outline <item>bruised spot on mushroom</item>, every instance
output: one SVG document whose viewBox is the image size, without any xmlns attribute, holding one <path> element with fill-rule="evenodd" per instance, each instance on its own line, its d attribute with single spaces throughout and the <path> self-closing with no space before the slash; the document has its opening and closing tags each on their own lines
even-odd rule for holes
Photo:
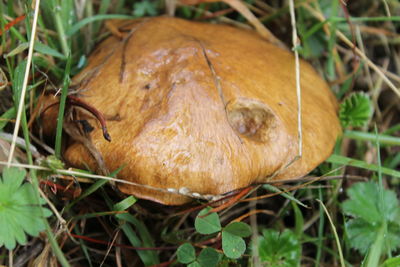
<svg viewBox="0 0 400 267">
<path fill-rule="evenodd" d="M 255 141 L 263 142 L 272 141 L 267 139 L 270 137 L 269 132 L 276 127 L 276 116 L 270 111 L 266 105 L 256 100 L 250 99 L 245 99 L 243 98 L 228 102 L 227 107 L 227 117 L 230 125 L 237 133 Z"/>
</svg>

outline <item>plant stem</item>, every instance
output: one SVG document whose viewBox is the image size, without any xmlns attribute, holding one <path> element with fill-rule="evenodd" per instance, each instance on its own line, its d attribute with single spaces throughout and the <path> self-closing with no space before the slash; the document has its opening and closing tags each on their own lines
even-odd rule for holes
<svg viewBox="0 0 400 267">
<path fill-rule="evenodd" d="M 54 16 L 55 24 L 57 31 L 59 39 L 63 53 L 67 58 L 70 53 L 70 50 L 67 41 L 67 37 L 65 33 L 64 27 L 62 21 L 59 10 L 61 8 L 57 3 L 54 8 Z"/>
<path fill-rule="evenodd" d="M 351 158 L 339 155 L 333 154 L 325 161 L 332 163 L 334 163 L 344 165 L 348 166 L 347 165 L 360 168 L 366 169 L 372 171 L 376 171 L 376 173 L 379 169 L 379 165 L 378 167 L 376 164 L 371 164 L 367 163 L 364 161 Z M 381 167 L 381 172 L 386 175 L 389 175 L 395 177 L 400 178 L 400 172 L 389 168 Z"/>
<path fill-rule="evenodd" d="M 70 266 L 68 262 L 60 248 L 56 240 L 48 222 L 43 213 L 43 209 L 40 209 L 41 213 L 46 229 L 46 234 L 51 245 L 52 249 L 58 260 L 63 267 L 68 267 Z M 33 165 L 33 161 L 32 154 L 30 150 L 29 130 L 27 124 L 25 108 L 22 112 L 22 121 L 21 125 L 26 145 L 26 149 L 28 161 L 29 165 Z M 39 202 L 40 197 L 38 189 L 39 185 L 38 179 L 36 174 L 36 170 L 32 169 L 30 172 L 32 182 L 35 193 L 35 196 L 37 200 L 37 203 L 41 203 Z"/>
<path fill-rule="evenodd" d="M 388 135 L 380 134 L 375 134 L 358 131 L 344 131 L 344 136 L 348 138 L 363 141 L 369 141 L 374 142 L 377 140 L 382 145 L 400 146 L 400 138 Z"/>
<path fill-rule="evenodd" d="M 63 85 L 60 99 L 58 116 L 57 121 L 56 135 L 55 144 L 55 154 L 57 158 L 61 158 L 61 144 L 62 134 L 63 122 L 65 107 L 66 100 L 68 93 L 68 87 L 70 82 L 70 78 L 69 76 L 71 65 L 71 61 L 72 61 L 70 56 L 68 56 Z"/>
</svg>

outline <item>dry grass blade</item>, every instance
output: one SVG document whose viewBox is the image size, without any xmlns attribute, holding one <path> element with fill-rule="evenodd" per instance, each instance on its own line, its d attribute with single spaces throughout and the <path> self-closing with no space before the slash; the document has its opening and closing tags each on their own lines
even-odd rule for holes
<svg viewBox="0 0 400 267">
<path fill-rule="evenodd" d="M 29 70 L 31 65 L 33 52 L 36 33 L 38 16 L 39 12 L 40 0 L 36 0 L 35 6 L 34 17 L 32 24 L 31 36 L 29 46 L 28 55 L 23 84 L 22 90 L 19 102 L 17 116 L 14 128 L 13 137 L 8 159 L 8 167 L 10 167 L 12 161 L 18 135 L 19 127 L 21 122 L 22 114 L 24 106 L 24 101 L 26 93 L 28 80 L 29 76 Z"/>
<path fill-rule="evenodd" d="M 291 19 L 292 31 L 292 41 L 295 58 L 295 67 L 296 87 L 297 103 L 298 125 L 298 157 L 302 157 L 302 119 L 301 100 L 301 96 L 300 73 L 300 68 L 299 55 L 297 49 L 299 45 L 296 26 L 296 22 L 294 6 L 294 1 L 290 0 L 289 3 L 290 15 Z"/>
<path fill-rule="evenodd" d="M 341 247 L 339 238 L 337 233 L 336 228 L 330 216 L 328 211 L 322 201 L 318 199 L 315 200 L 320 203 L 324 210 L 327 216 L 333 231 L 335 238 L 338 251 L 340 260 L 341 266 L 344 267 L 346 266 L 344 262 L 344 259 L 342 249 Z"/>
</svg>

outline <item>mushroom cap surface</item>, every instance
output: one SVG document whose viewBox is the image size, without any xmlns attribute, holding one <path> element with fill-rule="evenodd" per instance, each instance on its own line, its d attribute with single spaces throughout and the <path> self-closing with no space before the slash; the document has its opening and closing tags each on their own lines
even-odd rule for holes
<svg viewBox="0 0 400 267">
<path fill-rule="evenodd" d="M 85 117 L 95 129 L 90 133 L 93 144 L 101 154 L 110 171 L 123 167 L 117 177 L 148 187 L 117 184 L 122 192 L 169 205 L 178 205 L 190 201 L 189 197 L 167 192 L 165 190 L 197 193 L 203 195 L 218 195 L 256 183 L 263 182 L 272 175 L 274 180 L 296 178 L 308 173 L 330 155 L 341 129 L 336 113 L 338 103 L 325 82 L 308 63 L 301 61 L 303 156 L 288 167 L 284 168 L 298 153 L 297 107 L 295 77 L 295 63 L 293 54 L 265 41 L 253 32 L 228 26 L 193 22 L 175 18 L 158 17 L 146 19 L 119 22 L 119 30 L 124 33 L 123 39 L 112 36 L 100 43 L 89 59 L 88 65 L 74 80 L 79 86 L 79 97 L 96 108 L 105 115 L 109 132 L 112 138 L 111 143 L 104 140 L 99 123 L 91 116 Z M 73 166 L 96 168 L 96 163 L 83 145 L 77 142 L 66 149 L 64 156 Z M 154 190 L 149 187 L 160 188 L 165 191 Z"/>
</svg>

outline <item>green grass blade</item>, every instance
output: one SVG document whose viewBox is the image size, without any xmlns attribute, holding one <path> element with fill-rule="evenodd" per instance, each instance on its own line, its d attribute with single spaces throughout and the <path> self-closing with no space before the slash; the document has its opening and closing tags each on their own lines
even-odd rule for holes
<svg viewBox="0 0 400 267">
<path fill-rule="evenodd" d="M 379 266 L 379 262 L 381 257 L 381 253 L 383 248 L 384 240 L 384 236 L 386 226 L 382 225 L 377 235 L 377 237 L 375 241 L 372 245 L 367 256 L 366 264 L 363 266 L 370 267 L 374 267 Z"/>
<path fill-rule="evenodd" d="M 59 58 L 63 60 L 67 59 L 65 56 L 56 50 L 44 44 L 39 42 L 35 42 L 35 51 L 44 54 L 49 55 L 54 57 Z"/>
<path fill-rule="evenodd" d="M 84 240 L 80 239 L 78 241 L 87 261 L 88 261 L 89 266 L 92 267 L 93 265 L 92 261 L 91 260 L 90 255 L 91 255 L 88 249 Z M 78 225 L 75 225 L 74 230 L 77 235 L 82 235 L 82 234 L 77 226 Z"/>
<path fill-rule="evenodd" d="M 83 199 L 92 194 L 109 182 L 108 180 L 98 180 L 87 189 L 77 198 L 70 203 L 64 210 L 64 212 L 66 212 L 70 210 L 74 205 Z M 121 167 L 114 171 L 108 176 L 112 177 L 116 177 L 117 174 L 122 170 L 123 166 L 121 166 Z"/>
<path fill-rule="evenodd" d="M 111 19 L 133 19 L 134 17 L 129 15 L 111 14 L 105 14 L 101 15 L 97 15 L 90 17 L 85 18 L 80 21 L 71 27 L 71 28 L 67 33 L 68 36 L 71 36 L 78 32 L 81 28 L 88 24 L 92 23 L 96 21 Z"/>
<path fill-rule="evenodd" d="M 400 22 L 400 16 L 389 16 L 391 17 L 385 16 L 379 16 L 375 17 L 349 17 L 349 20 L 352 22 L 389 22 L 387 21 L 394 22 Z M 347 22 L 347 19 L 342 17 L 338 17 L 334 16 L 335 17 L 331 17 L 327 20 L 334 22 Z"/>
<path fill-rule="evenodd" d="M 372 171 L 378 172 L 379 170 L 379 166 L 375 164 L 371 164 L 367 163 L 364 161 L 351 158 L 339 155 L 333 154 L 325 161 L 332 163 L 351 166 L 366 169 Z M 400 171 L 393 170 L 388 168 L 382 167 L 381 170 L 382 174 L 388 175 L 393 177 L 400 178 Z"/>
<path fill-rule="evenodd" d="M 55 154 L 57 158 L 61 158 L 61 143 L 64 113 L 65 109 L 66 100 L 68 92 L 68 88 L 70 81 L 70 77 L 69 77 L 71 66 L 72 59 L 69 55 L 67 62 L 64 78 L 62 90 L 60 99 L 58 116 L 57 121 L 56 135 L 55 144 Z"/>
<path fill-rule="evenodd" d="M 11 119 L 15 118 L 16 114 L 16 110 L 15 107 L 13 107 L 9 109 L 0 116 L 0 130 L 1 130 L 9 123 Z"/>
<path fill-rule="evenodd" d="M 303 233 L 304 222 L 304 218 L 302 213 L 296 202 L 292 201 L 291 200 L 291 204 L 294 211 L 295 219 L 295 227 L 294 232 L 297 237 L 297 239 L 301 240 Z"/>
<path fill-rule="evenodd" d="M 266 184 L 262 187 L 270 191 L 275 193 L 279 193 L 284 197 L 292 201 L 293 201 L 299 205 L 303 207 L 307 208 L 309 207 L 297 199 L 292 195 L 289 193 L 287 193 L 274 186 L 269 184 Z"/>
<path fill-rule="evenodd" d="M 317 251 L 315 263 L 317 263 L 315 265 L 316 267 L 320 266 L 320 262 L 322 254 L 323 247 L 324 231 L 325 220 L 324 213 L 323 209 L 321 204 L 320 203 L 319 213 L 319 217 L 318 234 L 317 247 Z M 319 199 L 323 199 L 322 190 L 320 187 L 318 190 L 318 197 Z"/>
<path fill-rule="evenodd" d="M 387 225 L 387 215 L 386 204 L 384 200 L 384 189 L 382 177 L 381 155 L 380 152 L 380 144 L 378 136 L 378 131 L 376 126 L 375 124 L 375 128 L 376 142 L 375 140 L 377 151 L 378 171 L 379 190 L 380 196 L 380 208 L 382 213 L 383 221 L 383 225 L 382 225 L 384 232 L 383 231 L 383 236 L 387 236 L 387 230 L 388 232 Z M 389 246 L 388 249 L 389 257 L 391 257 L 391 249 L 388 241 L 387 243 L 386 241 L 386 245 Z M 387 241 L 387 239 L 383 239 L 385 240 Z M 374 247 L 374 246 L 375 245 L 371 246 Z"/>
<path fill-rule="evenodd" d="M 98 180 L 93 184 L 86 190 L 77 198 L 75 199 L 69 204 L 65 207 L 64 212 L 68 212 L 74 205 L 83 199 L 97 191 L 97 190 L 103 186 L 108 183 L 108 180 Z"/>
<path fill-rule="evenodd" d="M 120 227 L 128 239 L 132 246 L 138 247 L 142 247 L 145 243 L 146 238 L 145 237 L 142 243 L 141 239 L 137 235 L 135 231 L 132 227 L 131 222 L 135 223 L 137 219 L 132 216 L 133 215 L 127 214 L 117 214 L 115 218 L 119 219 Z M 158 264 L 159 260 L 157 255 L 154 251 L 138 250 L 136 251 L 143 263 L 147 266 Z M 104 194 L 104 198 L 108 205 L 111 210 L 114 205 L 111 200 L 105 192 L 106 191 L 102 190 Z M 154 243 L 152 242 L 148 247 L 154 246 Z M 148 235 L 145 233 L 140 233 L 142 234 Z M 127 224 L 128 219 L 130 222 Z M 141 231 L 137 228 L 138 232 Z"/>
<path fill-rule="evenodd" d="M 375 142 L 377 139 L 381 145 L 398 146 L 400 146 L 400 137 L 396 137 L 388 135 L 382 134 L 377 134 L 369 133 L 358 131 L 352 131 L 348 130 L 344 132 L 344 137 L 345 137 L 356 140 L 365 141 Z"/>
</svg>

